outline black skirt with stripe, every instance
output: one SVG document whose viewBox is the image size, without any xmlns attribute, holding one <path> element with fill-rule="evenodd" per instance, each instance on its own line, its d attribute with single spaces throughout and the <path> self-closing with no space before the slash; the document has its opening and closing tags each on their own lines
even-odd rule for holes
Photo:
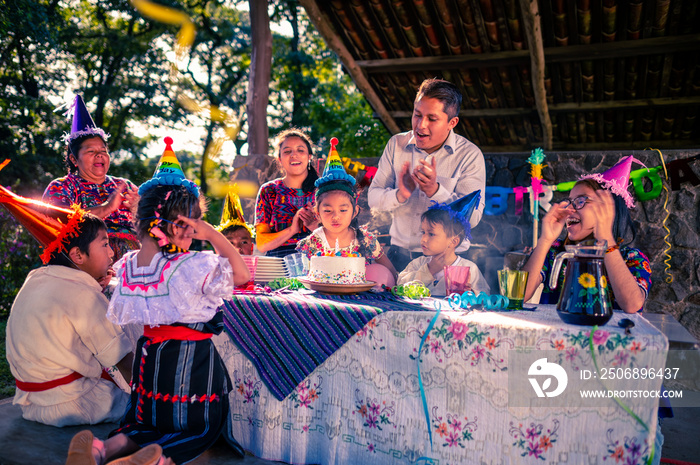
<svg viewBox="0 0 700 465">
<path fill-rule="evenodd" d="M 229 416 L 228 394 L 232 385 L 224 364 L 212 340 L 189 341 L 171 340 L 156 343 L 142 335 L 138 342 L 134 362 L 131 398 L 119 428 L 111 432 L 110 436 L 123 433 L 142 447 L 152 443 L 161 445 L 164 455 L 179 465 L 192 460 L 212 446 L 224 430 Z M 206 333 L 219 334 L 223 329 L 223 316 L 220 311 L 210 322 L 194 324 L 174 324 Z M 229 443 L 241 457 L 244 453 L 240 445 L 227 438 Z"/>
</svg>

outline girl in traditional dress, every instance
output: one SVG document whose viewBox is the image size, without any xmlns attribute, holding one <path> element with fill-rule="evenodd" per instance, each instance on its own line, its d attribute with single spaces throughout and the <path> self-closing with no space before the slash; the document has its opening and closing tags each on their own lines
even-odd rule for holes
<svg viewBox="0 0 700 465">
<path fill-rule="evenodd" d="M 314 192 L 314 181 L 319 177 L 312 165 L 313 154 L 310 138 L 298 129 L 290 129 L 279 134 L 277 148 L 279 162 L 285 173 L 284 177 L 265 183 L 261 187 L 256 200 L 255 225 L 257 249 L 269 256 L 281 257 L 294 253 L 298 242 L 320 225 L 313 212 Z"/>
<path fill-rule="evenodd" d="M 138 341 L 134 364 L 131 400 L 120 426 L 111 436 L 122 434 L 139 447 L 154 443 L 162 446 L 163 454 L 177 463 L 185 463 L 195 458 L 212 446 L 224 429 L 229 415 L 228 393 L 232 387 L 227 371 L 211 339 L 223 330 L 223 317 L 218 308 L 233 291 L 234 286 L 248 282 L 249 271 L 235 247 L 211 225 L 200 219 L 203 211 L 197 186 L 185 179 L 169 145 L 161 160 L 161 172 L 139 188 L 140 199 L 137 215 L 137 228 L 142 244 L 141 251 L 127 253 L 114 267 L 119 281 L 109 306 L 108 317 L 117 324 L 144 324 L 144 334 Z M 193 239 L 208 241 L 217 253 L 188 251 Z M 244 451 L 230 437 L 231 444 L 242 457 Z"/>
</svg>

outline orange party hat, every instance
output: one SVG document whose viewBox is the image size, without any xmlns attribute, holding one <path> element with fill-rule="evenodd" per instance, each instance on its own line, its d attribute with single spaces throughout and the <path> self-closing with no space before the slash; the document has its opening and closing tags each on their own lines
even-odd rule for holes
<svg viewBox="0 0 700 465">
<path fill-rule="evenodd" d="M 65 252 L 65 240 L 77 234 L 77 228 L 86 212 L 78 205 L 74 205 L 69 209 L 59 207 L 36 200 L 23 197 L 15 194 L 0 185 L 0 202 L 17 220 L 45 248 L 41 256 L 42 262 L 46 264 L 54 253 Z"/>
</svg>

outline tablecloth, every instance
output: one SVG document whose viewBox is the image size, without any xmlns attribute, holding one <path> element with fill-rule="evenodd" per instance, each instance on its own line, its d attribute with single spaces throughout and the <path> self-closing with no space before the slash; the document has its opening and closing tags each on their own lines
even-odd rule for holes
<svg viewBox="0 0 700 465">
<path fill-rule="evenodd" d="M 514 406 L 509 394 L 509 374 L 522 367 L 509 366 L 509 357 L 519 351 L 545 354 L 568 369 L 582 370 L 594 368 L 589 348 L 591 328 L 564 324 L 551 306 L 543 306 L 532 312 L 491 313 L 485 312 L 441 312 L 419 355 L 419 348 L 425 332 L 435 313 L 428 311 L 381 312 L 309 374 L 284 400 L 277 400 L 262 379 L 252 360 L 224 333 L 214 339 L 234 382 L 235 391 L 230 394 L 231 413 L 229 433 L 257 457 L 297 464 L 406 464 L 431 462 L 436 464 L 609 463 L 642 464 L 649 457 L 656 432 L 658 399 L 646 398 L 624 399 L 624 404 L 640 421 L 611 399 L 602 399 L 593 406 L 572 404 L 561 407 Z M 615 315 L 609 323 L 594 334 L 597 363 L 625 367 L 663 367 L 668 349 L 667 338 L 638 315 Z M 622 380 L 626 387 L 658 389 L 662 380 Z M 637 324 L 629 336 L 616 324 L 621 317 L 628 317 Z M 429 415 L 424 413 L 416 358 L 421 357 L 421 376 Z M 526 386 L 527 378 L 517 381 Z"/>
<path fill-rule="evenodd" d="M 366 292 L 352 295 L 324 295 L 302 292 L 267 294 L 236 294 L 223 304 L 225 330 L 254 364 L 267 387 L 279 401 L 287 397 L 302 380 L 376 316 L 385 311 L 415 311 L 423 304 L 386 293 L 379 294 Z"/>
</svg>

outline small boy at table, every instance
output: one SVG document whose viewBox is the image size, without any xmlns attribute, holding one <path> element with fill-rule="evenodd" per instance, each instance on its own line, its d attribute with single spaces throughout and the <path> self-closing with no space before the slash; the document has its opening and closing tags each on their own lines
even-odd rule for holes
<svg viewBox="0 0 700 465">
<path fill-rule="evenodd" d="M 471 261 L 456 255 L 455 250 L 467 236 L 471 239 L 469 219 L 475 206 L 479 202 L 480 192 L 475 191 L 470 194 L 449 204 L 433 204 L 421 217 L 421 247 L 424 255 L 410 262 L 404 270 L 399 274 L 397 284 L 402 285 L 414 281 L 420 281 L 429 289 L 432 295 L 446 295 L 444 268 L 448 266 L 464 266 L 470 268 L 469 281 L 467 288 L 477 294 L 481 292 L 490 293 L 490 288 L 477 266 Z"/>
<path fill-rule="evenodd" d="M 227 227 L 221 231 L 226 238 L 238 251 L 242 255 L 253 255 L 253 248 L 254 242 L 249 228 L 244 225 L 235 225 Z"/>
</svg>

